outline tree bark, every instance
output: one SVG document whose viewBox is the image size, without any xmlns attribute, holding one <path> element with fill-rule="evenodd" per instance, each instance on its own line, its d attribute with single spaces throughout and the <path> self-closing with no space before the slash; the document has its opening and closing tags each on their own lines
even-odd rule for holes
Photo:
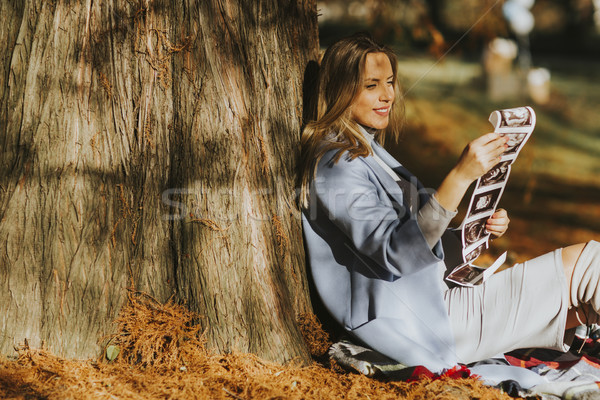
<svg viewBox="0 0 600 400">
<path fill-rule="evenodd" d="M 110 331 L 112 322 L 126 298 L 126 288 L 145 291 L 163 302 L 173 295 L 201 314 L 210 345 L 221 351 L 233 349 L 250 351 L 272 360 L 307 359 L 307 353 L 295 324 L 295 314 L 309 309 L 299 215 L 294 203 L 294 184 L 302 108 L 302 75 L 309 61 L 317 56 L 316 6 L 314 0 L 244 2 L 231 0 L 175 1 L 0 1 L 0 13 L 5 21 L 0 30 L 0 82 L 0 352 L 7 354 L 25 338 L 39 346 L 43 340 L 57 355 L 87 357 L 98 355 L 98 339 Z"/>
</svg>

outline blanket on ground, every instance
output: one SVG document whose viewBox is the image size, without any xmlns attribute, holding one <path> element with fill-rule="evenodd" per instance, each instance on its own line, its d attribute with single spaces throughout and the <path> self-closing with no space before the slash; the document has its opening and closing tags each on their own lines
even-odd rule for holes
<svg viewBox="0 0 600 400">
<path fill-rule="evenodd" d="M 534 372 L 540 377 L 532 387 L 524 389 L 520 381 L 509 378 L 499 382 L 495 381 L 485 382 L 500 388 L 513 397 L 532 398 L 547 400 L 581 400 L 600 399 L 600 329 L 590 335 L 576 335 L 570 352 L 565 353 L 544 349 L 522 349 L 508 353 L 503 357 L 486 360 L 467 366 L 457 366 L 441 374 L 434 374 L 423 366 L 409 366 L 403 365 L 371 349 L 358 345 L 347 340 L 343 340 L 332 345 L 329 351 L 330 359 L 346 369 L 378 379 L 391 380 L 414 381 L 424 378 L 437 379 L 441 377 L 458 378 L 477 376 L 474 372 L 491 365 L 500 365 L 518 367 Z"/>
</svg>

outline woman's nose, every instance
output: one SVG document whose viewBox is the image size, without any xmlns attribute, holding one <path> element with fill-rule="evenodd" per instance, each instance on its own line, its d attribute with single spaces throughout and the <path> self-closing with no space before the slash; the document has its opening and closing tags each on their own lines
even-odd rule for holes
<svg viewBox="0 0 600 400">
<path fill-rule="evenodd" d="M 394 88 L 392 87 L 386 87 L 388 86 L 384 87 L 380 95 L 380 100 L 383 101 L 389 102 L 389 101 L 393 100 L 394 96 Z"/>
</svg>

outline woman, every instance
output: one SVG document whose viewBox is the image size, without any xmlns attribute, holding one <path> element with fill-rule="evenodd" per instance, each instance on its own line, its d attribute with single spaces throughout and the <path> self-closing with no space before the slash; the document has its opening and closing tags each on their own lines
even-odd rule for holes
<svg viewBox="0 0 600 400">
<path fill-rule="evenodd" d="M 437 372 L 459 363 L 470 363 L 521 347 L 547 347 L 565 351 L 571 339 L 564 332 L 583 323 L 595 323 L 600 309 L 600 244 L 593 242 L 566 247 L 495 274 L 483 284 L 473 288 L 447 286 L 443 278 L 446 268 L 441 239 L 469 185 L 499 163 L 500 157 L 507 147 L 506 139 L 495 133 L 485 134 L 468 144 L 455 167 L 451 170 L 436 191 L 426 190 L 418 180 L 380 146 L 385 137 L 397 137 L 402 119 L 402 101 L 397 82 L 397 60 L 392 51 L 375 43 L 366 34 L 359 34 L 339 41 L 327 49 L 321 63 L 318 92 L 318 117 L 304 128 L 302 139 L 303 152 L 301 201 L 305 239 L 312 276 L 318 293 L 329 312 L 351 335 L 376 350 L 406 365 L 424 365 Z M 487 222 L 486 228 L 495 238 L 504 235 L 510 221 L 505 210 L 498 210 Z"/>
</svg>

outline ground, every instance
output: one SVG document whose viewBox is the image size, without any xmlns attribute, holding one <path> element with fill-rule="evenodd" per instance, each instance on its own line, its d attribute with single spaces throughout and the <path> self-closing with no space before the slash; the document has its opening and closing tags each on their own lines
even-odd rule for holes
<svg viewBox="0 0 600 400">
<path fill-rule="evenodd" d="M 309 366 L 299 366 L 292 362 L 285 366 L 262 360 L 251 354 L 214 354 L 207 351 L 195 321 L 196 317 L 184 308 L 173 304 L 162 305 L 145 295 L 131 293 L 129 303 L 122 311 L 117 323 L 116 334 L 105 341 L 106 348 L 112 347 L 109 361 L 106 354 L 97 360 L 79 361 L 60 358 L 45 350 L 31 349 L 25 344 L 20 348 L 18 360 L 0 360 L 0 398 L 5 399 L 166 399 L 402 399 L 510 399 L 497 389 L 485 387 L 475 378 L 448 380 L 423 380 L 415 383 L 378 381 L 361 375 L 346 373 L 335 367 L 315 363 Z M 325 337 L 320 336 L 318 326 L 312 326 L 312 343 L 317 350 Z"/>
</svg>

